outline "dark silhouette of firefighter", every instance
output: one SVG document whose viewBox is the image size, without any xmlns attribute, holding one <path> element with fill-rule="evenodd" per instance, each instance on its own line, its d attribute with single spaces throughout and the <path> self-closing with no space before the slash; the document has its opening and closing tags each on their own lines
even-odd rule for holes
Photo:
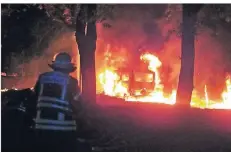
<svg viewBox="0 0 231 153">
<path fill-rule="evenodd" d="M 75 71 L 76 69 L 69 54 L 65 53 L 60 53 L 55 56 L 52 64 L 48 64 L 54 71 L 46 72 L 40 75 L 34 88 L 37 101 L 37 114 L 35 120 L 36 147 L 36 151 L 75 151 L 76 147 L 76 135 L 77 127 L 76 122 L 73 116 L 73 112 L 78 105 L 79 104 L 78 100 L 80 96 L 80 89 L 78 85 L 78 81 L 74 78 L 69 75 L 70 73 Z"/>
</svg>

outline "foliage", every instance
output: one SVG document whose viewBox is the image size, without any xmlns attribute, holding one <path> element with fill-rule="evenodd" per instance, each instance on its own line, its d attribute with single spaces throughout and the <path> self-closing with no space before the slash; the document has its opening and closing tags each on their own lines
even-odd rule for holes
<svg viewBox="0 0 231 153">
<path fill-rule="evenodd" d="M 94 14 L 90 16 L 92 17 L 91 18 L 87 17 L 87 7 L 92 7 L 93 5 L 77 4 L 45 4 L 40 6 L 46 12 L 47 16 L 51 18 L 53 20 L 64 24 L 70 28 L 72 28 L 74 31 L 75 29 L 76 19 L 77 15 L 79 15 L 81 7 L 82 8 L 84 13 L 80 16 L 79 17 L 81 21 L 91 21 L 95 20 L 100 21 L 104 20 L 106 18 L 112 18 L 113 14 L 113 6 L 115 5 L 105 5 L 107 4 L 101 5 L 97 5 L 97 11 L 92 13 Z"/>
<path fill-rule="evenodd" d="M 227 30 L 230 31 L 231 19 L 231 5 L 221 4 L 211 4 L 209 5 L 205 5 L 203 9 L 201 11 L 199 15 L 199 23 L 210 28 L 213 28 L 213 31 L 214 29 L 216 33 L 216 29 L 220 26 L 221 26 Z"/>
<path fill-rule="evenodd" d="M 172 34 L 180 36 L 181 34 L 181 13 L 182 9 L 180 4 L 158 5 L 119 5 L 97 4 L 97 10 L 94 14 L 93 18 L 89 19 L 84 15 L 80 16 L 82 22 L 88 20 L 88 21 L 97 20 L 97 22 L 101 22 L 103 26 L 107 33 L 111 33 L 111 31 L 116 31 L 120 25 L 123 29 L 124 24 L 130 24 L 129 26 L 133 24 L 136 27 L 134 24 L 141 24 L 153 26 L 150 22 L 150 18 L 151 19 L 156 22 L 163 21 L 164 24 L 169 24 L 174 25 L 168 29 L 166 34 L 164 34 L 164 39 L 167 40 Z M 33 39 L 29 39 L 35 43 L 30 43 L 30 49 L 28 46 L 20 47 L 16 50 L 31 50 L 33 48 L 35 52 L 39 52 L 45 48 L 50 41 L 55 38 L 61 33 L 69 30 L 73 31 L 75 30 L 76 18 L 80 11 L 81 5 L 86 11 L 84 4 L 25 4 L 21 5 L 7 4 L 3 4 L 1 12 L 2 14 L 2 19 L 7 18 L 12 18 L 11 16 L 18 14 L 28 14 L 31 10 L 35 8 L 44 14 L 44 18 L 36 21 L 31 30 Z M 204 5 L 200 12 L 198 14 L 197 33 L 199 34 L 206 28 L 210 28 L 212 32 L 216 38 L 222 41 L 227 41 L 230 36 L 230 29 L 231 9 L 230 5 L 218 4 L 215 5 L 212 4 L 208 5 Z M 3 36 L 6 36 L 6 31 L 3 24 L 3 30 L 2 32 Z M 23 44 L 23 42 L 19 42 L 17 38 L 18 45 L 11 45 L 14 46 L 19 46 Z M 229 43 L 224 43 L 227 49 L 230 49 Z M 124 22 L 119 25 L 116 23 L 121 21 L 125 19 L 126 23 Z M 3 50 L 7 50 L 4 47 L 4 39 L 3 42 Z M 17 29 L 22 28 L 17 25 Z M 109 31 L 106 29 L 111 29 Z M 13 48 L 10 50 L 15 50 Z"/>
<path fill-rule="evenodd" d="M 124 16 L 128 15 L 128 18 L 134 18 L 131 16 L 134 16 L 136 20 L 143 17 L 151 15 L 156 19 L 160 18 L 164 18 L 169 22 L 173 20 L 177 19 L 179 24 L 179 20 L 181 17 L 180 13 L 182 9 L 180 4 L 158 5 L 131 5 L 127 5 L 97 4 L 97 10 L 94 14 L 93 18 L 89 19 L 88 20 L 107 21 L 114 20 L 121 18 L 127 18 Z M 70 28 L 75 29 L 76 17 L 80 11 L 81 6 L 84 10 L 85 14 L 86 8 L 85 4 L 26 4 L 22 9 L 19 5 L 9 4 L 2 4 L 2 16 L 8 16 L 15 12 L 26 12 L 29 8 L 36 7 L 40 9 L 45 12 L 48 17 L 54 21 L 64 24 Z M 204 5 L 198 15 L 198 23 L 199 27 L 202 26 L 206 26 L 216 31 L 217 27 L 221 26 L 226 29 L 230 31 L 231 15 L 231 5 L 221 4 L 210 4 L 208 5 Z M 106 22 L 102 22 L 107 28 L 113 26 Z M 80 17 L 83 20 L 87 20 L 87 18 L 86 14 Z M 136 14 L 140 8 L 144 14 Z M 129 11 L 133 14 L 126 13 L 126 11 Z M 179 26 L 179 29 L 175 29 L 175 31 L 181 30 Z M 164 10 L 166 11 L 159 11 Z"/>
<path fill-rule="evenodd" d="M 231 5 L 229 4 L 212 4 L 208 5 L 204 5 L 206 6 L 199 12 L 198 17 L 198 33 L 199 33 L 205 28 L 209 28 L 211 31 L 212 37 L 213 37 L 222 44 L 223 48 L 227 51 L 224 58 L 228 59 L 227 60 L 227 61 L 231 61 L 231 52 L 230 48 L 231 48 L 229 41 L 231 38 L 231 28 L 230 30 L 231 24 Z M 226 65 L 231 65 L 231 63 L 226 63 Z M 231 68 L 230 70 L 227 71 L 231 71 Z"/>
<path fill-rule="evenodd" d="M 48 20 L 38 21 L 35 25 L 31 30 L 31 33 L 34 37 L 35 41 L 29 46 L 31 47 L 27 49 L 29 50 L 33 50 L 34 54 L 38 56 L 42 54 L 41 50 L 42 51 L 48 47 L 50 43 L 51 42 L 56 39 L 59 35 L 65 32 L 68 32 L 70 29 L 66 27 L 61 24 L 51 20 L 47 19 Z"/>
<path fill-rule="evenodd" d="M 26 52 L 25 50 L 35 41 L 33 36 L 31 35 L 30 30 L 34 25 L 37 20 L 43 19 L 43 12 L 38 9 L 36 5 L 26 5 L 4 4 L 0 7 L 2 7 L 1 13 L 2 21 L 2 53 L 3 57 L 11 57 L 12 52 L 18 54 L 16 55 L 22 54 L 26 55 L 26 57 L 30 58 L 30 56 L 33 56 L 33 52 Z M 7 58 L 3 58 L 3 60 L 2 69 L 7 63 Z M 9 60 L 8 63 L 12 63 Z"/>
</svg>

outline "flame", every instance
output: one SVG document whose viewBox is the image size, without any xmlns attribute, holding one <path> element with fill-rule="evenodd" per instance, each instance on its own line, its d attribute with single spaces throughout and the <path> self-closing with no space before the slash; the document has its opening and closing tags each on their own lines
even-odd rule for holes
<svg viewBox="0 0 231 153">
<path fill-rule="evenodd" d="M 118 82 L 119 77 L 118 74 L 117 74 L 111 70 L 107 70 L 107 68 L 103 74 L 102 72 L 99 76 L 101 85 L 102 83 L 103 85 L 104 92 L 106 95 L 115 96 L 120 96 L 120 98 L 124 94 L 128 93 L 127 88 L 123 86 L 124 85 L 120 82 Z"/>
<path fill-rule="evenodd" d="M 134 101 L 145 102 L 152 102 L 170 104 L 175 104 L 176 94 L 176 90 L 172 91 L 172 93 L 169 97 L 164 96 L 163 87 L 160 83 L 161 82 L 160 75 L 158 69 L 162 64 L 158 57 L 148 53 L 141 55 L 140 59 L 145 62 L 148 63 L 148 69 L 153 72 L 155 72 L 155 87 L 153 91 L 148 95 L 144 96 L 140 96 L 136 97 L 132 96 L 131 95 L 128 91 L 128 86 L 124 85 L 122 81 L 120 81 L 120 77 L 115 71 L 107 69 L 107 67 L 103 72 L 99 74 L 99 81 L 103 88 L 104 94 L 105 94 L 109 96 L 116 96 L 122 98 L 123 98 L 127 101 L 131 101 L 136 102 Z"/>
<path fill-rule="evenodd" d="M 121 98 L 128 102 L 141 102 L 162 103 L 167 104 L 174 105 L 176 101 L 176 89 L 173 89 L 171 93 L 167 96 L 163 91 L 163 85 L 161 84 L 161 80 L 159 68 L 162 66 L 162 63 L 158 57 L 152 54 L 148 53 L 145 53 L 140 56 L 140 60 L 146 63 L 148 63 L 148 69 L 153 72 L 155 73 L 155 81 L 154 79 L 155 85 L 153 91 L 145 95 L 140 94 L 137 90 L 136 96 L 133 95 L 129 92 L 128 85 L 124 84 L 120 77 L 120 75 L 114 69 L 106 67 L 104 69 L 98 76 L 98 79 L 105 95 Z M 190 103 L 191 107 L 203 108 L 212 109 L 231 109 L 231 79 L 229 75 L 226 80 L 226 89 L 222 94 L 222 100 L 220 101 L 214 101 L 210 99 L 208 94 L 207 87 L 205 84 L 204 91 L 204 98 L 199 98 L 196 91 L 193 91 L 192 98 Z"/>
<path fill-rule="evenodd" d="M 3 88 L 5 89 L 1 89 L 1 92 L 6 92 L 10 90 L 11 89 Z M 14 90 L 18 90 L 18 89 L 13 87 L 12 89 Z"/>
<path fill-rule="evenodd" d="M 176 89 L 173 89 L 170 94 L 167 95 L 163 90 L 165 88 L 161 82 L 160 71 L 158 70 L 162 67 L 162 63 L 158 57 L 149 53 L 145 53 L 140 55 L 140 61 L 146 63 L 148 70 L 155 74 L 154 81 L 155 85 L 152 91 L 142 94 L 142 92 L 146 92 L 146 90 L 142 91 L 135 91 L 133 95 L 129 90 L 129 86 L 122 80 L 120 74 L 117 72 L 115 67 L 109 66 L 105 66 L 101 72 L 97 76 L 97 81 L 102 89 L 102 93 L 109 96 L 121 98 L 128 102 L 142 102 L 157 103 L 161 103 L 173 105 L 176 103 Z M 193 107 L 205 109 L 231 109 L 231 76 L 228 75 L 225 83 L 226 87 L 222 94 L 222 99 L 219 101 L 215 101 L 210 99 L 207 88 L 207 85 L 204 86 L 204 98 L 202 98 L 198 95 L 196 90 L 193 91 L 190 105 Z M 108 48 L 105 54 L 104 62 L 107 63 L 110 61 L 111 55 L 110 50 L 109 52 Z M 126 61 L 126 58 L 118 57 L 119 61 Z M 5 92 L 10 89 L 1 89 L 1 92 Z M 127 75 L 124 80 L 129 79 L 129 75 Z M 15 91 L 19 89 L 13 88 Z"/>
<path fill-rule="evenodd" d="M 18 89 L 14 87 L 10 89 L 5 88 L 0 90 L 2 91 L 0 92 L 6 92 L 12 89 L 14 90 L 18 90 Z M 32 90 L 35 88 L 33 87 L 29 88 Z"/>
<path fill-rule="evenodd" d="M 155 72 L 156 76 L 155 79 L 155 83 L 157 87 L 161 88 L 160 81 L 161 83 L 160 76 L 158 70 L 158 69 L 162 64 L 159 59 L 155 56 L 151 54 L 143 54 L 140 59 L 146 61 L 148 61 L 149 62 L 148 69 L 154 72 Z"/>
<path fill-rule="evenodd" d="M 205 93 L 205 97 L 206 107 L 207 107 L 209 103 L 209 99 L 207 91 L 207 87 L 206 84 L 204 89 Z"/>
</svg>

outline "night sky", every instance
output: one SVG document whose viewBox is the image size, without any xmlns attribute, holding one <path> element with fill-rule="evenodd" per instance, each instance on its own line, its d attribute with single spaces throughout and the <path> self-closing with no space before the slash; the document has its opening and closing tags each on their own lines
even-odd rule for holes
<svg viewBox="0 0 231 153">
<path fill-rule="evenodd" d="M 2 64 L 1 69 L 2 67 L 2 71 L 7 71 L 7 67 L 9 66 L 9 59 L 12 54 L 19 55 L 23 52 L 26 57 L 30 57 L 34 55 L 34 51 L 29 51 L 28 49 L 34 40 L 35 39 L 31 31 L 35 24 L 36 24 L 38 20 L 42 20 L 46 19 L 46 16 L 44 12 L 37 7 L 40 5 L 36 5 L 28 7 L 28 5 L 24 4 L 11 4 L 11 8 L 14 10 L 12 11 L 9 16 L 7 13 L 2 15 L 1 30 L 2 34 L 1 35 L 1 44 L 2 46 L 1 51 L 2 55 L 1 60 Z M 3 11 L 8 5 L 4 4 L 0 5 Z"/>
</svg>

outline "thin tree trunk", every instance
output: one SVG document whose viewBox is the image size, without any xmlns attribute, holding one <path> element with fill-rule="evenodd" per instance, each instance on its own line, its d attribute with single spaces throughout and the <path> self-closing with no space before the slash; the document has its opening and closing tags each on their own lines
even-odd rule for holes
<svg viewBox="0 0 231 153">
<path fill-rule="evenodd" d="M 191 99 L 193 88 L 194 65 L 195 49 L 194 43 L 195 33 L 195 28 L 196 18 L 197 14 L 189 12 L 191 10 L 188 10 L 186 5 L 183 5 L 183 9 L 182 36 L 182 40 L 181 45 L 182 43 L 181 49 L 182 47 L 181 62 L 181 67 L 177 92 L 177 104 L 182 104 L 187 105 L 189 106 Z"/>
<path fill-rule="evenodd" d="M 95 103 L 96 101 L 96 85 L 95 64 L 95 57 L 96 41 L 97 37 L 96 32 L 96 28 L 95 21 L 90 22 L 86 22 L 89 20 L 87 20 L 83 22 L 81 18 L 80 17 L 84 15 L 86 9 L 84 8 L 87 6 L 88 11 L 87 12 L 88 19 L 92 17 L 93 13 L 91 12 L 96 11 L 96 5 L 82 5 L 80 12 L 78 17 L 77 15 L 76 26 L 76 40 L 78 45 L 80 57 L 80 71 L 82 80 L 82 94 L 84 101 Z"/>
</svg>

